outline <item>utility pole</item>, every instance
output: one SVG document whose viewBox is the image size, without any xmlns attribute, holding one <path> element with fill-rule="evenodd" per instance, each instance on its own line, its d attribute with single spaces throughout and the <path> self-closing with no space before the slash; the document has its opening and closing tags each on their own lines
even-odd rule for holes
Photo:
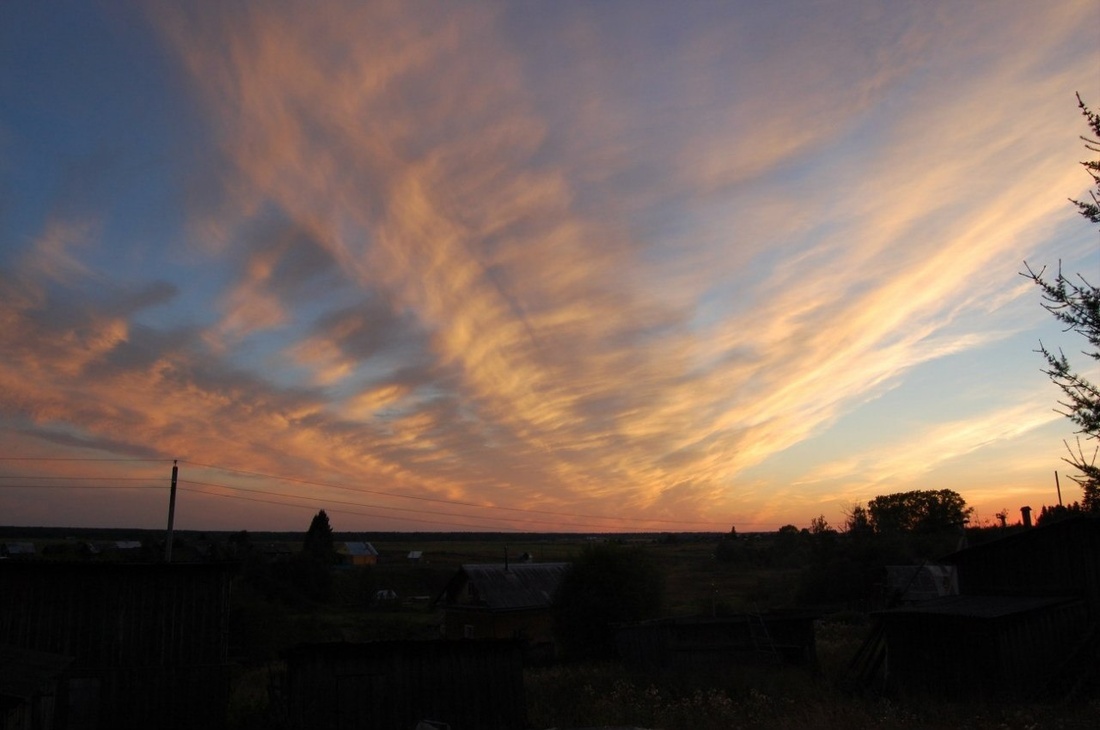
<svg viewBox="0 0 1100 730">
<path fill-rule="evenodd" d="M 165 553 L 165 562 L 170 564 L 172 556 L 172 551 L 174 520 L 174 513 L 176 497 L 178 472 L 178 461 L 174 459 L 172 469 L 167 531 L 167 535 Z"/>
</svg>

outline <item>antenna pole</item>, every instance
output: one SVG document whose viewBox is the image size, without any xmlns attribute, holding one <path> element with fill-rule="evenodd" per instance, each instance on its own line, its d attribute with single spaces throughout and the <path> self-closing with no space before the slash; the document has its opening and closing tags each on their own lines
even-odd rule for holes
<svg viewBox="0 0 1100 730">
<path fill-rule="evenodd" d="M 177 488 L 178 468 L 178 461 L 174 459 L 171 476 L 171 483 L 167 530 L 167 535 L 165 551 L 165 562 L 170 564 L 172 556 L 173 530 L 174 528 L 174 514 Z"/>
<path fill-rule="evenodd" d="M 1060 485 L 1059 476 L 1056 469 L 1054 473 L 1055 476 L 1057 493 L 1058 497 L 1058 502 L 1059 506 L 1062 506 L 1062 497 L 1060 489 Z"/>
</svg>

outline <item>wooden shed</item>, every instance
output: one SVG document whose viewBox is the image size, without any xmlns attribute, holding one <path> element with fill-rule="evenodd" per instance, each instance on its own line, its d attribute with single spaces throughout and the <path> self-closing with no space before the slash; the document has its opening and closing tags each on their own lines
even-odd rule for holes
<svg viewBox="0 0 1100 730">
<path fill-rule="evenodd" d="M 909 694 L 923 694 L 955 699 L 974 698 L 1038 697 L 1042 688 L 1054 678 L 1063 660 L 1074 652 L 1087 616 L 1084 601 L 1070 597 L 952 596 L 879 612 L 885 643 L 885 682 L 888 689 Z"/>
<path fill-rule="evenodd" d="M 877 627 L 854 662 L 863 678 L 881 679 L 893 690 L 962 698 L 981 697 L 1056 699 L 1098 689 L 1097 669 L 1100 659 L 1100 518 L 1077 517 L 1023 531 L 951 554 L 942 561 L 956 566 L 959 594 L 878 612 Z"/>
<path fill-rule="evenodd" d="M 148 564 L 37 562 L 0 561 L 0 644 L 31 652 L 44 652 L 72 658 L 58 696 L 56 715 L 59 727 L 99 727 L 224 728 L 228 691 L 227 659 L 229 575 L 224 566 L 196 564 Z"/>
<path fill-rule="evenodd" d="M 315 644 L 296 647 L 285 653 L 287 668 L 285 698 L 291 728 L 306 730 L 390 730 L 417 727 L 423 720 L 444 723 L 452 730 L 511 730 L 527 727 L 520 646 L 516 641 L 384 641 L 380 642 Z"/>
<path fill-rule="evenodd" d="M 1100 517 L 1077 516 L 1046 525 L 1021 531 L 1000 539 L 965 549 L 948 556 L 943 561 L 957 565 L 960 594 L 967 595 L 1072 595 L 1081 597 L 1087 602 L 1092 620 L 1100 619 Z"/>
</svg>

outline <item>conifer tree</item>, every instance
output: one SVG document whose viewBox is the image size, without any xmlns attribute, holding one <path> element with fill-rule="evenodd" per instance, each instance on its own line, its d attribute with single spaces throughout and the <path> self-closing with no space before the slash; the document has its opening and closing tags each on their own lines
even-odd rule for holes
<svg viewBox="0 0 1100 730">
<path fill-rule="evenodd" d="M 1062 391 L 1061 412 L 1080 428 L 1074 446 L 1065 443 L 1070 456 L 1063 458 L 1081 473 L 1071 477 L 1081 485 L 1084 493 L 1082 507 L 1088 512 L 1100 512 L 1100 466 L 1095 462 L 1100 445 L 1088 443 L 1100 441 L 1100 386 L 1073 368 L 1062 350 L 1052 351 L 1040 342 L 1039 353 L 1045 358 L 1047 367 L 1043 370 Z M 1090 348 L 1081 353 L 1100 364 L 1100 289 L 1083 275 L 1065 276 L 1060 265 L 1053 279 L 1044 278 L 1045 268 L 1036 272 L 1028 266 L 1024 274 L 1042 289 L 1043 306 L 1064 325 L 1067 331 L 1074 332 L 1086 338 Z M 1100 223 L 1100 158 L 1081 162 L 1094 182 L 1089 194 L 1090 200 L 1071 200 L 1081 215 L 1092 223 Z M 1100 115 L 1090 110 L 1078 94 L 1078 105 L 1093 136 L 1081 136 L 1088 151 L 1100 156 Z"/>
</svg>

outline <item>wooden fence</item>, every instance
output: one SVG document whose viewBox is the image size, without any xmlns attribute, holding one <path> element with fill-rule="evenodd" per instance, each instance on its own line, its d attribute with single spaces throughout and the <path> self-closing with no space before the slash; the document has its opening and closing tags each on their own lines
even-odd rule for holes
<svg viewBox="0 0 1100 730">
<path fill-rule="evenodd" d="M 229 577 L 225 567 L 215 565 L 113 564 L 36 562 L 32 563 L 0 562 L 0 644 L 72 657 L 58 700 L 58 728 L 98 728 L 157 727 L 183 730 L 224 727 L 228 688 L 227 658 Z"/>
</svg>

